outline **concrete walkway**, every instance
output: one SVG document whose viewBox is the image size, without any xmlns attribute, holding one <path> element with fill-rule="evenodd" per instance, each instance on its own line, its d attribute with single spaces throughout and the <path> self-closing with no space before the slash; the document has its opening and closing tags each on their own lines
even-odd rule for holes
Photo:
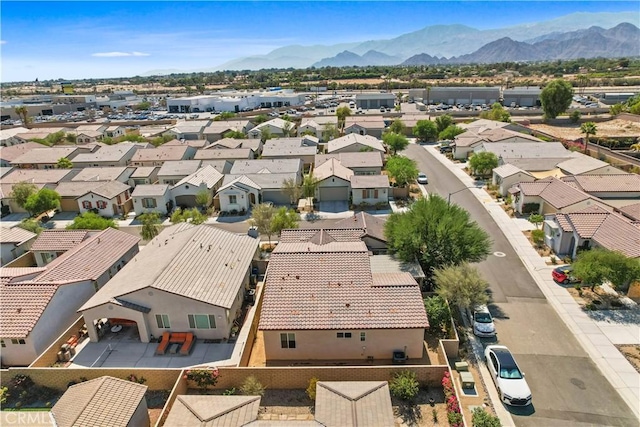
<svg viewBox="0 0 640 427">
<path fill-rule="evenodd" d="M 509 216 L 496 201 L 489 196 L 484 189 L 476 188 L 474 179 L 465 173 L 458 165 L 453 163 L 432 146 L 424 146 L 436 159 L 453 172 L 466 187 L 475 187 L 468 189 L 482 204 L 501 229 L 546 298 L 557 313 L 569 328 L 597 366 L 640 420 L 640 375 L 618 350 L 614 344 L 640 344 L 640 310 L 636 309 L 602 312 L 585 312 L 566 290 L 551 279 L 551 272 L 555 266 L 548 266 L 532 246 L 522 232 L 522 225 Z M 498 413 L 504 425 L 513 425 L 510 414 Z M 498 402 L 494 402 L 494 406 L 501 406 Z M 489 384 L 491 379 L 487 378 Z"/>
</svg>

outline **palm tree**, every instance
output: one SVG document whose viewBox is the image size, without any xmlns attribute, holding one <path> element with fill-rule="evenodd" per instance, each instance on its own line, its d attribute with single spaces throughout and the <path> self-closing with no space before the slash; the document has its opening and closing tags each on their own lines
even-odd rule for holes
<svg viewBox="0 0 640 427">
<path fill-rule="evenodd" d="M 586 154 L 588 150 L 589 138 L 590 135 L 595 135 L 597 131 L 597 130 L 596 126 L 594 122 L 584 122 L 580 127 L 580 129 L 581 133 L 585 134 L 584 143 L 584 153 Z"/>
</svg>

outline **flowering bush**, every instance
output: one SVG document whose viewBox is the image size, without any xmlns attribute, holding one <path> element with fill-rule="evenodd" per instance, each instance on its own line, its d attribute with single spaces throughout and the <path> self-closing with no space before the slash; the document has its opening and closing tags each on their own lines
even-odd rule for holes
<svg viewBox="0 0 640 427">
<path fill-rule="evenodd" d="M 462 416 L 459 402 L 455 393 L 455 389 L 449 372 L 447 371 L 444 375 L 441 384 L 442 384 L 447 406 L 447 417 L 450 427 L 463 427 L 463 418 Z"/>
<path fill-rule="evenodd" d="M 127 378 L 129 381 L 137 383 L 142 384 L 146 383 L 147 379 L 141 376 L 139 379 L 135 374 L 130 374 Z"/>
<path fill-rule="evenodd" d="M 187 370 L 183 378 L 196 383 L 199 388 L 203 391 L 207 389 L 207 388 L 216 384 L 219 378 L 219 372 L 218 368 L 202 368 L 200 369 L 193 369 Z"/>
</svg>

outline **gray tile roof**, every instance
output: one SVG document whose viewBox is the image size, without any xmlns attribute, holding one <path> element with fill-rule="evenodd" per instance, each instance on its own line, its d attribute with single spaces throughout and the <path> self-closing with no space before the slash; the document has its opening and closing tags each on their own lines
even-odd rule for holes
<svg viewBox="0 0 640 427">
<path fill-rule="evenodd" d="M 178 395 L 164 424 L 167 427 L 242 427 L 253 421 L 257 420 L 261 396 L 247 396 L 235 395 L 229 396 L 203 395 Z"/>
<path fill-rule="evenodd" d="M 137 149 L 130 162 L 162 161 L 179 160 L 184 159 L 188 151 L 192 147 L 184 146 L 163 146 L 153 148 Z"/>
<path fill-rule="evenodd" d="M 80 197 L 100 187 L 111 181 L 64 181 L 66 182 L 61 182 L 56 186 L 55 191 L 60 194 L 61 197 L 71 197 L 75 198 Z"/>
<path fill-rule="evenodd" d="M 505 164 L 493 169 L 493 173 L 503 178 L 509 177 L 515 175 L 519 173 L 523 173 L 527 175 L 532 176 L 527 172 L 512 164 Z"/>
<path fill-rule="evenodd" d="M 201 160 L 178 160 L 176 161 L 168 161 L 164 162 L 162 166 L 158 172 L 158 177 L 171 176 L 186 176 L 191 174 L 195 172 L 200 168 L 201 164 Z"/>
<path fill-rule="evenodd" d="M 93 189 L 89 192 L 99 195 L 108 199 L 112 199 L 126 191 L 130 189 L 130 186 L 119 181 L 109 181 L 100 186 Z"/>
<path fill-rule="evenodd" d="M 363 229 L 366 236 L 372 237 L 381 241 L 386 241 L 386 238 L 384 234 L 384 226 L 386 222 L 386 219 L 363 212 L 359 212 L 352 217 L 341 220 L 334 224 L 333 227 L 338 229 L 359 228 Z"/>
<path fill-rule="evenodd" d="M 138 383 L 107 376 L 98 378 L 70 386 L 64 394 L 51 410 L 58 427 L 80 427 L 84 426 L 101 427 L 128 427 L 129 423 L 137 408 L 143 400 L 148 387 Z"/>
<path fill-rule="evenodd" d="M 317 146 L 309 146 L 297 145 L 289 143 L 280 143 L 272 142 L 272 140 L 268 140 L 263 147 L 262 156 L 263 158 L 276 157 L 299 156 L 314 156 L 317 152 Z"/>
<path fill-rule="evenodd" d="M 233 175 L 229 174 L 224 176 L 223 186 L 227 185 L 236 179 L 242 176 L 246 177 L 253 183 L 259 186 L 260 189 L 281 189 L 284 181 L 290 179 L 297 180 L 297 174 L 293 173 L 254 173 L 256 174 Z"/>
<path fill-rule="evenodd" d="M 330 241 L 321 245 L 310 242 L 280 242 L 272 253 L 267 270 L 262 311 L 259 328 L 263 330 L 316 330 L 339 329 L 389 329 L 428 328 L 428 322 L 418 284 L 407 273 L 407 286 L 395 286 L 395 282 L 387 283 L 376 280 L 375 287 L 366 245 L 357 238 L 350 242 Z"/>
<path fill-rule="evenodd" d="M 243 139 L 224 138 L 214 142 L 207 148 L 210 149 L 225 149 L 225 148 L 229 149 L 242 148 Z"/>
<path fill-rule="evenodd" d="M 382 426 L 389 427 L 394 426 L 394 418 L 388 384 L 386 381 L 370 381 L 354 382 L 350 381 L 338 382 L 327 382 L 321 381 L 317 383 L 315 416 L 316 420 L 326 427 L 339 427 Z"/>
<path fill-rule="evenodd" d="M 390 186 L 388 176 L 386 175 L 353 175 L 350 179 L 352 189 L 359 189 L 382 188 L 387 188 Z"/>
<path fill-rule="evenodd" d="M 557 164 L 557 167 L 569 175 L 578 175 L 586 173 L 608 166 L 609 164 L 598 159 L 579 153 L 572 153 L 572 157 Z"/>
<path fill-rule="evenodd" d="M 209 145 L 209 141 L 205 139 L 189 140 L 182 140 L 174 139 L 170 141 L 162 145 L 168 146 L 177 145 L 177 146 L 184 145 L 185 145 L 196 148 L 203 148 L 208 146 Z"/>
<path fill-rule="evenodd" d="M 235 161 L 231 169 L 230 174 L 243 174 L 266 173 L 299 173 L 302 169 L 302 161 L 299 159 L 253 159 L 251 160 L 239 160 Z"/>
<path fill-rule="evenodd" d="M 123 176 L 128 179 L 130 175 L 136 168 L 122 166 L 124 167 L 91 167 L 83 168 L 77 175 L 72 178 L 72 181 L 107 181 L 116 180 Z"/>
<path fill-rule="evenodd" d="M 498 142 L 487 142 L 483 143 L 483 150 L 494 153 L 497 157 L 502 157 L 505 163 L 510 163 L 509 159 L 523 159 L 558 158 L 569 157 L 570 152 L 559 142 L 547 142 L 539 141 L 537 142 L 510 142 L 506 143 Z"/>
<path fill-rule="evenodd" d="M 136 186 L 132 194 L 132 197 L 142 197 L 153 196 L 151 197 L 164 196 L 169 190 L 169 184 L 141 184 Z"/>
<path fill-rule="evenodd" d="M 229 174 L 234 162 L 227 160 L 202 160 L 201 167 L 210 166 L 214 167 L 217 171 L 223 174 Z"/>
<path fill-rule="evenodd" d="M 374 137 L 367 135 L 361 135 L 352 133 L 339 138 L 334 139 L 328 142 L 328 146 L 327 151 L 330 153 L 347 147 L 354 144 L 361 144 L 369 147 L 380 152 L 385 152 L 384 146 L 380 140 Z"/>
<path fill-rule="evenodd" d="M 187 176 L 174 185 L 173 188 L 186 184 L 194 186 L 199 186 L 204 183 L 208 189 L 211 189 L 223 179 L 223 175 L 212 166 L 206 166 Z"/>
<path fill-rule="evenodd" d="M 231 178 L 227 175 L 224 180 L 222 186 L 218 190 L 218 192 L 230 187 L 235 186 L 241 188 L 247 188 L 245 187 L 256 189 L 261 189 L 261 187 L 246 176 L 245 175 L 235 176 Z"/>
<path fill-rule="evenodd" d="M 121 297 L 126 300 L 126 294 L 149 287 L 154 288 L 220 307 L 231 308 L 246 275 L 258 246 L 259 241 L 246 235 L 239 235 L 206 225 L 194 225 L 183 223 L 166 229 L 146 245 L 144 249 L 86 303 L 81 310 L 101 305 L 113 298 Z"/>
<path fill-rule="evenodd" d="M 375 275 L 382 273 L 407 273 L 411 274 L 413 278 L 418 279 L 426 277 L 420 265 L 417 261 L 413 262 L 407 262 L 400 260 L 393 255 L 383 254 L 385 255 L 372 255 L 370 259 L 372 273 Z"/>
<path fill-rule="evenodd" d="M 552 177 L 533 182 L 522 182 L 517 185 L 521 190 L 522 194 L 526 196 L 539 196 L 559 210 L 560 209 L 592 198 L 592 197 L 566 183 Z"/>
</svg>

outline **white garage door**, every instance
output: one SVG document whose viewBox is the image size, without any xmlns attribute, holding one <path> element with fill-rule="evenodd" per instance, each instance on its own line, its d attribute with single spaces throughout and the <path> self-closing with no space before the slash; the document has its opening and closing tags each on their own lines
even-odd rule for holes
<svg viewBox="0 0 640 427">
<path fill-rule="evenodd" d="M 342 201 L 349 200 L 349 193 L 347 185 L 342 187 L 330 187 L 320 188 L 320 201 Z"/>
</svg>

